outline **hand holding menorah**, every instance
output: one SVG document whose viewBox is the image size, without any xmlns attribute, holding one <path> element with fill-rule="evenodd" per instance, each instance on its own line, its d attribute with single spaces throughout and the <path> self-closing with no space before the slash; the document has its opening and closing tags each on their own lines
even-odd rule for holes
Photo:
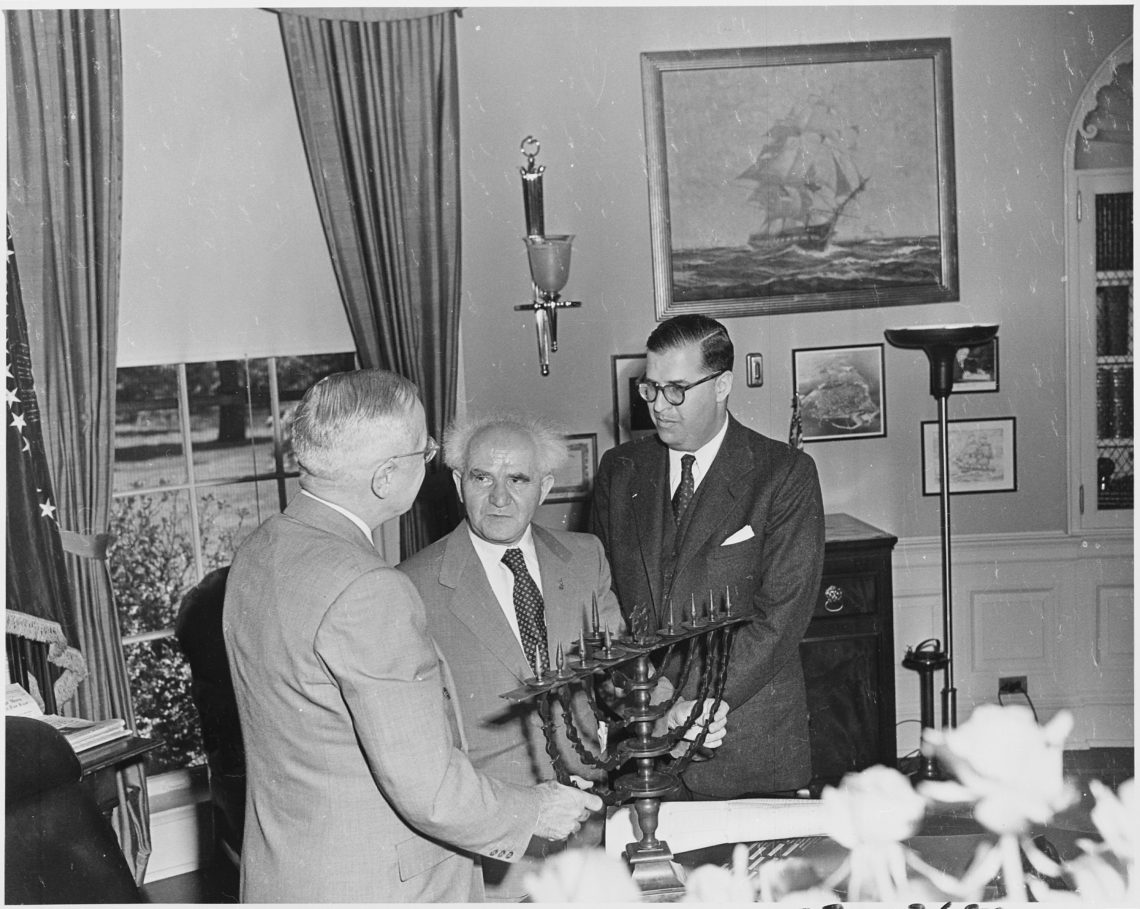
<svg viewBox="0 0 1140 909">
<path fill-rule="evenodd" d="M 633 800 L 642 838 L 625 849 L 633 877 L 642 889 L 662 893 L 684 890 L 670 862 L 672 856 L 667 844 L 655 837 L 661 799 L 676 789 L 692 760 L 713 754 L 705 745 L 715 718 L 723 716 L 722 699 L 733 632 L 751 617 L 734 614 L 729 590 L 720 609 L 711 590 L 708 602 L 699 607 L 693 598 L 679 623 L 671 603 L 664 626 L 653 629 L 652 610 L 636 605 L 631 613 L 630 632 L 615 639 L 608 628 L 599 628 L 597 602 L 593 602 L 591 628 L 583 630 L 568 658 L 561 642 L 557 648 L 554 668 L 526 680 L 523 686 L 502 696 L 512 702 L 535 701 L 543 724 L 547 750 L 560 782 L 570 784 L 570 776 L 555 736 L 554 709 L 558 701 L 568 738 L 581 762 L 604 772 L 612 781 L 593 790 L 611 807 Z M 571 696 L 581 690 L 596 720 L 608 728 L 607 746 L 595 752 L 585 745 L 570 706 Z M 679 645 L 685 644 L 678 681 L 670 697 L 655 702 L 654 693 L 662 679 L 650 656 L 659 655 L 658 665 L 665 665 Z M 685 713 L 680 694 L 699 663 L 695 697 L 686 713 L 673 728 L 656 735 L 661 719 Z M 676 759 L 666 768 L 661 760 L 671 753 Z M 543 664 L 536 653 L 535 666 Z"/>
</svg>

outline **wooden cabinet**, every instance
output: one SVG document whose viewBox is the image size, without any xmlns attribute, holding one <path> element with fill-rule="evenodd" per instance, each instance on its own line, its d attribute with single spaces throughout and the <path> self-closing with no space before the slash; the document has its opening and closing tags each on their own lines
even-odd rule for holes
<svg viewBox="0 0 1140 909">
<path fill-rule="evenodd" d="M 896 537 L 845 514 L 826 515 L 826 552 L 819 600 L 801 648 L 808 694 L 813 770 L 813 794 L 825 784 L 836 784 L 844 775 L 877 764 L 895 767 L 896 753 L 892 572 L 891 559 Z"/>
</svg>

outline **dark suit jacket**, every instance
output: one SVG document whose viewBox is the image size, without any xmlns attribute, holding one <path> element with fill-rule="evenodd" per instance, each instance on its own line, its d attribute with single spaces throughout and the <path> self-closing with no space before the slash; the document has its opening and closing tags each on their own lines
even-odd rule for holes
<svg viewBox="0 0 1140 909">
<path fill-rule="evenodd" d="M 427 632 L 423 603 L 406 576 L 388 566 L 358 527 L 341 514 L 311 498 L 299 494 L 284 513 L 267 519 L 239 548 L 228 579 L 223 616 L 223 628 L 245 744 L 248 780 L 242 862 L 242 899 L 246 902 L 465 902 L 482 898 L 482 881 L 471 854 L 518 860 L 531 838 L 540 808 L 539 792 L 494 780 L 477 772 L 462 751 L 459 722 L 449 693 L 455 687 Z"/>
<path fill-rule="evenodd" d="M 799 788 L 811 779 L 806 692 L 798 649 L 818 596 L 824 548 L 824 522 L 820 488 L 814 462 L 805 453 L 751 431 L 730 416 L 723 444 L 687 511 L 674 548 L 666 549 L 667 522 L 673 523 L 669 503 L 668 450 L 655 435 L 621 445 L 604 454 L 595 484 L 592 511 L 593 529 L 605 546 L 619 600 L 627 614 L 635 605 L 651 605 L 661 626 L 668 618 L 667 594 L 673 598 L 676 620 L 681 621 L 693 595 L 699 607 L 708 600 L 710 589 L 721 602 L 728 587 L 735 609 L 752 610 L 754 619 L 735 633 L 724 695 L 730 706 L 726 740 L 712 760 L 691 764 L 684 780 L 693 791 L 718 798 Z M 722 545 L 745 527 L 751 529 L 751 539 Z M 698 674 L 693 670 L 685 694 L 692 696 Z"/>
</svg>

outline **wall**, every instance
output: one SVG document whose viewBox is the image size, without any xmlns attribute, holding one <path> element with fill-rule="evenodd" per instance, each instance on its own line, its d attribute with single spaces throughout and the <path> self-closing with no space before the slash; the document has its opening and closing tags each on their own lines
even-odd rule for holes
<svg viewBox="0 0 1140 909">
<path fill-rule="evenodd" d="M 773 437 L 786 438 L 791 394 L 791 349 L 882 341 L 886 326 L 977 321 L 1000 322 L 1001 388 L 997 394 L 952 396 L 949 417 L 1016 416 L 1020 454 L 1017 493 L 955 498 L 952 523 L 959 534 L 1066 530 L 1065 351 L 1062 144 L 1076 98 L 1100 62 L 1131 30 L 1131 7 L 817 7 L 498 9 L 467 8 L 459 22 L 463 174 L 463 338 L 469 403 L 480 408 L 506 401 L 555 415 L 577 432 L 597 432 L 601 451 L 613 444 L 609 355 L 639 352 L 655 324 L 639 54 L 645 51 L 949 36 L 952 42 L 961 302 L 840 312 L 735 318 L 727 322 L 738 352 L 764 354 L 765 386 L 747 389 L 738 370 L 731 408 L 744 422 Z M 919 423 L 937 417 L 922 353 L 886 348 L 887 438 L 812 444 L 828 511 L 846 511 L 904 537 L 939 533 L 938 498 L 920 496 Z M 510 310 L 528 295 L 518 144 L 529 133 L 542 141 L 548 231 L 577 234 L 567 295 L 585 304 L 559 318 L 560 344 L 547 379 L 539 376 L 531 315 Z"/>
</svg>

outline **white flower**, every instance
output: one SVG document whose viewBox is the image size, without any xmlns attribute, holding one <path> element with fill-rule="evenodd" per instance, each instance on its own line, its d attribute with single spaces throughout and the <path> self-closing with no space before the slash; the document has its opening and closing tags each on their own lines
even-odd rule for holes
<svg viewBox="0 0 1140 909">
<path fill-rule="evenodd" d="M 1140 801 L 1134 779 L 1130 779 L 1119 786 L 1116 794 L 1098 780 L 1090 781 L 1090 790 L 1097 800 L 1091 812 L 1091 819 L 1102 836 L 1105 846 L 1124 862 L 1135 865 L 1140 854 Z"/>
<path fill-rule="evenodd" d="M 637 902 L 641 900 L 641 892 L 633 880 L 624 862 L 599 849 L 583 849 L 576 848 L 566 850 L 546 859 L 537 873 L 526 873 L 523 883 L 532 901 L 538 903 L 586 903 L 597 904 L 617 902 Z"/>
<path fill-rule="evenodd" d="M 895 769 L 877 765 L 860 772 L 846 775 L 838 788 L 826 786 L 821 795 L 824 830 L 832 839 L 850 850 L 862 846 L 902 842 L 916 832 L 924 814 L 925 802 L 914 790 L 909 779 Z"/>
<path fill-rule="evenodd" d="M 989 830 L 998 833 L 1024 833 L 1032 823 L 1045 823 L 1076 800 L 1077 792 L 1064 778 L 1062 771 L 1063 743 L 1074 723 L 1071 714 L 1062 710 L 1044 727 L 1038 725 L 1031 711 L 1019 705 L 1005 707 L 984 704 L 975 709 L 967 722 L 955 729 L 926 729 L 921 751 L 934 757 L 958 782 L 925 782 L 920 787 L 921 794 L 935 800 L 975 802 L 975 818 Z"/>
<path fill-rule="evenodd" d="M 733 848 L 731 869 L 710 865 L 703 865 L 690 872 L 685 883 L 685 895 L 681 902 L 724 903 L 755 902 L 756 891 L 748 870 L 748 846 L 739 842 Z"/>
</svg>

